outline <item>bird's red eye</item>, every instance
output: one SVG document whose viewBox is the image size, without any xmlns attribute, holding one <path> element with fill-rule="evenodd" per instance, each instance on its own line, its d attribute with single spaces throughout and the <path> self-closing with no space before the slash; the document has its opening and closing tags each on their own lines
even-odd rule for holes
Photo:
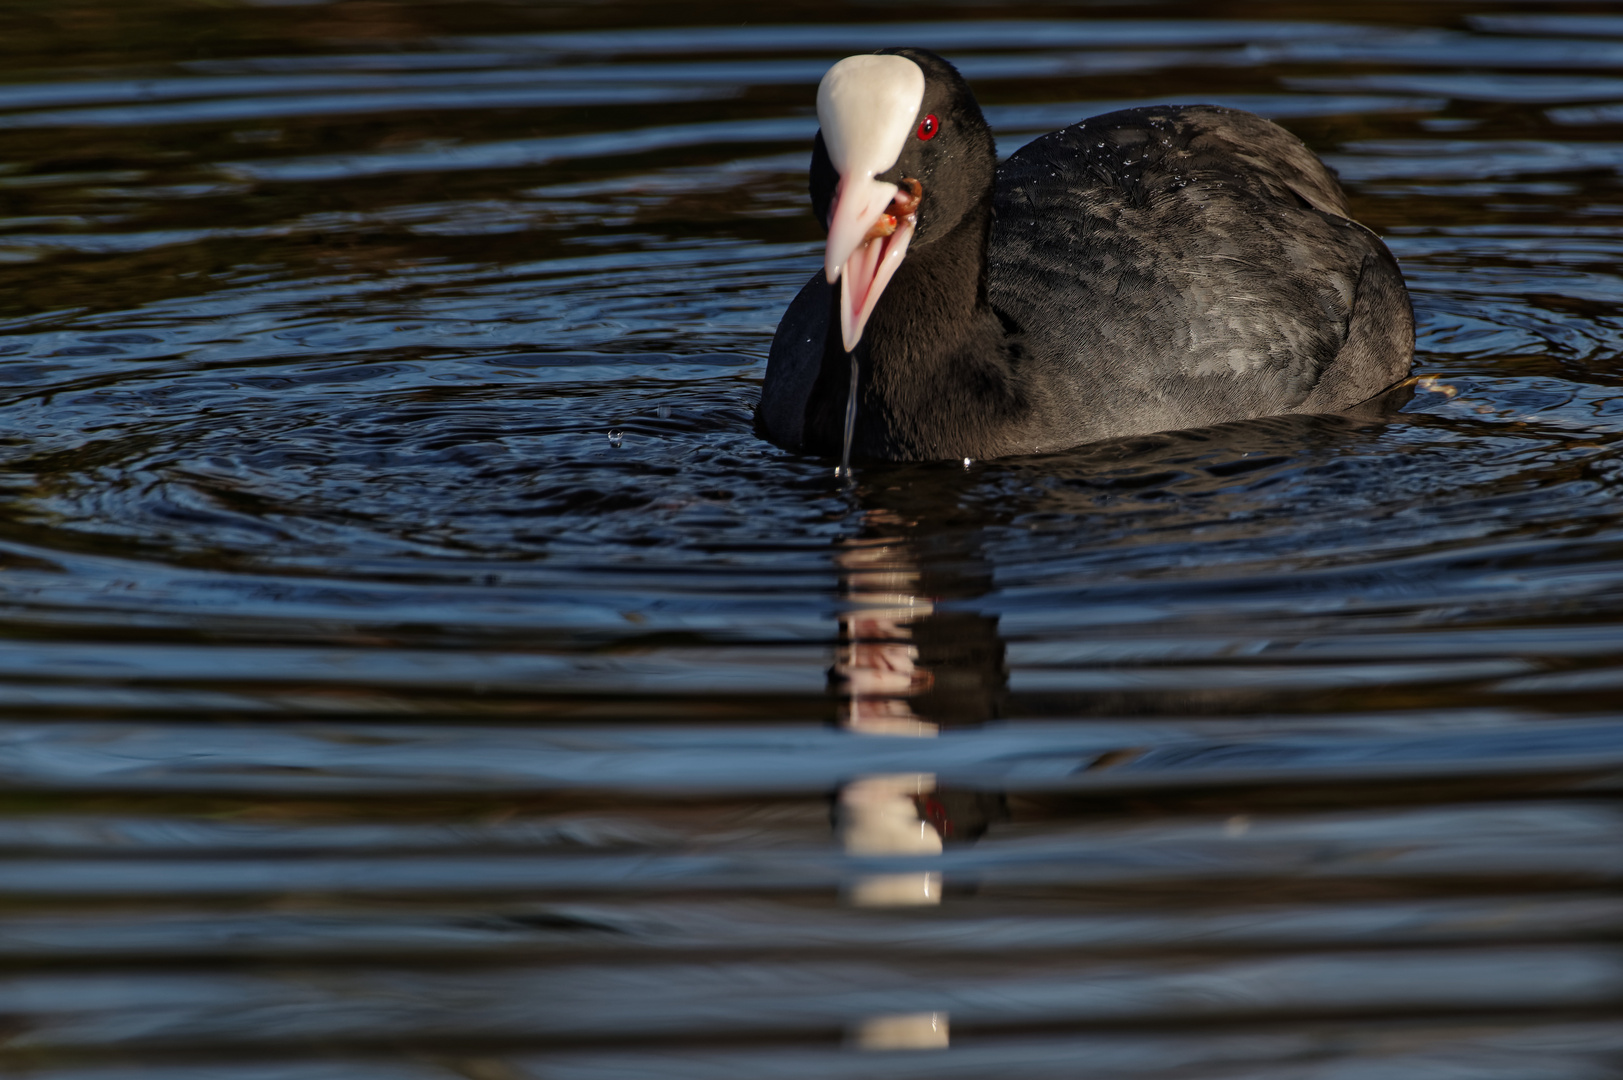
<svg viewBox="0 0 1623 1080">
<path fill-rule="evenodd" d="M 938 118 L 933 114 L 928 114 L 920 123 L 917 129 L 917 137 L 921 140 L 928 140 L 936 136 L 939 126 Z"/>
</svg>

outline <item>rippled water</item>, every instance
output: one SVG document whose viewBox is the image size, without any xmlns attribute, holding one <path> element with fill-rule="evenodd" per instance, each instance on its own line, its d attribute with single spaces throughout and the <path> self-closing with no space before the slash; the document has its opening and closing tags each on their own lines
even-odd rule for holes
<svg viewBox="0 0 1623 1080">
<path fill-rule="evenodd" d="M 0 1073 L 54 1080 L 716 1077 L 1581 1078 L 1623 1076 L 1623 455 L 1623 19 L 1604 4 L 1227 5 L 1114 7 L 294 4 L 13 5 L 0 12 L 0 849 Z M 1405 266 L 1420 320 L 1419 381 L 1350 417 L 1294 417 L 1123 441 L 1030 460 L 860 469 L 855 488 L 753 436 L 751 416 L 775 319 L 821 259 L 803 188 L 814 82 L 838 56 L 892 43 L 940 49 L 975 82 L 1005 153 L 1032 135 L 1123 103 L 1220 102 L 1275 116 L 1325 156 Z"/>
</svg>

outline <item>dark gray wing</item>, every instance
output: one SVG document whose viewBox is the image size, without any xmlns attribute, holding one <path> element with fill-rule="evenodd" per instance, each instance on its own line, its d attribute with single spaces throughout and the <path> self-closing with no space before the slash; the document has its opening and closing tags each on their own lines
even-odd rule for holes
<svg viewBox="0 0 1623 1080">
<path fill-rule="evenodd" d="M 1411 301 L 1395 258 L 1378 239 L 1373 239 L 1377 249 L 1365 257 L 1346 342 L 1306 400 L 1294 410 L 1302 413 L 1337 412 L 1358 404 L 1406 376 L 1412 360 L 1415 335 Z"/>
<path fill-rule="evenodd" d="M 1344 195 L 1323 165 L 1294 136 L 1257 116 L 1208 106 L 1132 109 L 1097 117 L 1038 139 L 1012 156 L 1000 169 L 988 292 L 995 307 L 1023 331 L 1031 363 L 1044 370 L 1038 381 L 1074 389 L 1049 401 L 1043 427 L 1056 444 L 1294 411 L 1305 405 L 1348 346 L 1368 261 L 1374 255 L 1378 276 L 1394 276 L 1398 306 L 1390 289 L 1370 289 L 1367 322 L 1408 319 L 1408 304 L 1390 254 L 1372 233 L 1348 219 Z M 1362 392 L 1361 401 L 1396 380 L 1409 363 L 1413 342 L 1396 349 L 1401 334 L 1375 334 L 1349 355 L 1349 374 L 1326 399 Z"/>
</svg>

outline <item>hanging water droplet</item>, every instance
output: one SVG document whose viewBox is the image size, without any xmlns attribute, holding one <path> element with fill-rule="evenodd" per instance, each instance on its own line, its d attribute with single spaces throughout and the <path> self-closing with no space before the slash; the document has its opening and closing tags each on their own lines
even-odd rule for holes
<svg viewBox="0 0 1623 1080">
<path fill-rule="evenodd" d="M 607 434 L 608 440 L 611 447 L 619 449 L 622 445 L 624 434 L 620 429 L 610 429 Z"/>
<path fill-rule="evenodd" d="M 962 460 L 962 464 L 963 468 L 968 469 L 972 464 L 972 459 L 968 457 L 964 457 Z"/>
</svg>

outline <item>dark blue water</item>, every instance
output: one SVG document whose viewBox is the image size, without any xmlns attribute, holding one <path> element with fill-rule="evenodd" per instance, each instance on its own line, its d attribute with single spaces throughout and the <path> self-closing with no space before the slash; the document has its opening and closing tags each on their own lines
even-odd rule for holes
<svg viewBox="0 0 1623 1080">
<path fill-rule="evenodd" d="M 1546 1078 L 1623 1077 L 1623 24 L 1606 4 L 930 6 L 269 3 L 10 5 L 0 18 L 0 1074 L 49 1080 L 384 1080 L 653 1077 Z M 1005 153 L 1045 130 L 1127 103 L 1220 102 L 1276 117 L 1323 155 L 1404 265 L 1420 321 L 1417 382 L 1345 417 L 1292 417 L 1108 443 L 1037 459 L 859 469 L 855 485 L 755 437 L 750 420 L 776 318 L 822 258 L 803 187 L 815 83 L 833 59 L 893 43 L 940 49 L 973 80 Z"/>
</svg>

